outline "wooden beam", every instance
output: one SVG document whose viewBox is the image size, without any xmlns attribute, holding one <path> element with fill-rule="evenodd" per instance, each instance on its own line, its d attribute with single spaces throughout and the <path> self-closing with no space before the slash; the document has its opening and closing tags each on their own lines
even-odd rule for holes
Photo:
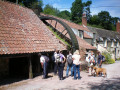
<svg viewBox="0 0 120 90">
<path fill-rule="evenodd" d="M 31 53 L 29 56 L 29 79 L 32 79 L 33 77 L 32 68 L 31 57 Z"/>
<path fill-rule="evenodd" d="M 62 34 L 66 29 L 66 28 L 60 33 Z"/>
<path fill-rule="evenodd" d="M 50 25 L 52 23 L 52 19 L 51 21 Z"/>
<path fill-rule="evenodd" d="M 68 32 L 65 34 L 66 35 Z"/>
<path fill-rule="evenodd" d="M 56 20 L 55 27 L 56 29 L 57 23 L 57 22 Z"/>
</svg>

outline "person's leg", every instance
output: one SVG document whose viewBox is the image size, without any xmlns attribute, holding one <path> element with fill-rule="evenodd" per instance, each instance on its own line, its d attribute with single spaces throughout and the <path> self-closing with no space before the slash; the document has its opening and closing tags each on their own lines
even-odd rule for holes
<svg viewBox="0 0 120 90">
<path fill-rule="evenodd" d="M 78 79 L 80 79 L 80 65 L 77 65 L 77 69 L 78 75 Z"/>
<path fill-rule="evenodd" d="M 46 78 L 46 63 L 43 63 L 43 78 Z"/>
<path fill-rule="evenodd" d="M 47 79 L 48 73 L 48 65 L 47 61 L 45 66 L 46 70 L 46 74 L 45 76 Z"/>
<path fill-rule="evenodd" d="M 65 64 L 61 63 L 61 78 L 63 81 L 63 73 L 64 65 Z"/>
<path fill-rule="evenodd" d="M 61 67 L 60 69 L 60 64 L 58 64 L 58 74 L 60 80 L 61 78 L 61 74 L 60 76 L 61 72 L 60 74 Z"/>
<path fill-rule="evenodd" d="M 89 67 L 89 75 L 91 75 L 91 67 Z"/>
<path fill-rule="evenodd" d="M 74 65 L 74 79 L 76 79 L 76 65 Z"/>
<path fill-rule="evenodd" d="M 58 66 L 56 62 L 54 64 L 54 74 L 57 74 Z"/>
<path fill-rule="evenodd" d="M 74 65 L 72 63 L 71 68 L 71 76 L 73 76 L 73 71 Z"/>
<path fill-rule="evenodd" d="M 69 71 L 69 67 L 70 69 L 69 65 L 67 65 L 66 75 L 68 78 Z"/>
</svg>

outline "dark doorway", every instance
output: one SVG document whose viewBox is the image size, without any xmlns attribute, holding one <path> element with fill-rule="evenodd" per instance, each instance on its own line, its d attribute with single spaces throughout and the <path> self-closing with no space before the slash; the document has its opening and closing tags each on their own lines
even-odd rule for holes
<svg viewBox="0 0 120 90">
<path fill-rule="evenodd" d="M 28 65 L 28 58 L 26 57 L 20 57 L 18 58 L 10 58 L 9 63 L 9 73 L 10 77 L 24 77 L 28 78 L 29 75 L 28 74 L 29 70 Z"/>
</svg>

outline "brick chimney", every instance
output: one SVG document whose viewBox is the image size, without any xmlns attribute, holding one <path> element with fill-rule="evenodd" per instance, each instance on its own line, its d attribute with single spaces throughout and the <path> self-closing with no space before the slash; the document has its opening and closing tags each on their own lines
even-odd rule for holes
<svg viewBox="0 0 120 90">
<path fill-rule="evenodd" d="M 119 19 L 116 25 L 116 31 L 120 33 L 120 22 Z"/>
<path fill-rule="evenodd" d="M 84 12 L 82 16 L 82 25 L 88 26 L 87 25 L 87 19 L 86 12 Z"/>
</svg>

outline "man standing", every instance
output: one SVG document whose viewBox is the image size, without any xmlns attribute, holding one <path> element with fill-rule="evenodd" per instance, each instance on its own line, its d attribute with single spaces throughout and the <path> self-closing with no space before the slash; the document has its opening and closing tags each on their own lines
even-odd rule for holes
<svg viewBox="0 0 120 90">
<path fill-rule="evenodd" d="M 66 77 L 68 77 L 69 72 L 69 68 L 71 68 L 71 76 L 73 76 L 73 64 L 72 55 L 70 51 L 69 50 L 69 54 L 67 56 L 67 68 L 66 73 Z"/>
<path fill-rule="evenodd" d="M 58 64 L 58 75 L 60 80 L 63 80 L 63 71 L 64 67 L 65 57 L 62 53 L 62 51 L 59 52 L 58 51 L 56 56 L 55 56 L 57 64 Z"/>
<path fill-rule="evenodd" d="M 40 60 L 41 65 L 43 69 L 43 79 L 46 79 L 48 76 L 48 66 L 49 58 L 44 54 L 45 55 L 41 55 Z"/>
<path fill-rule="evenodd" d="M 98 59 L 97 64 L 100 69 L 102 66 L 102 56 L 100 52 L 98 52 Z"/>
<path fill-rule="evenodd" d="M 77 78 L 76 77 L 76 73 L 78 73 L 78 78 L 79 80 L 80 78 L 80 59 L 81 59 L 80 55 L 79 50 L 76 50 L 73 55 L 72 58 L 73 58 L 74 70 L 74 80 L 78 79 Z"/>
<path fill-rule="evenodd" d="M 58 66 L 56 62 L 56 59 L 55 58 L 57 54 L 58 50 L 55 49 L 55 51 L 52 57 L 52 59 L 54 63 L 54 75 L 56 75 L 57 74 Z"/>
</svg>

